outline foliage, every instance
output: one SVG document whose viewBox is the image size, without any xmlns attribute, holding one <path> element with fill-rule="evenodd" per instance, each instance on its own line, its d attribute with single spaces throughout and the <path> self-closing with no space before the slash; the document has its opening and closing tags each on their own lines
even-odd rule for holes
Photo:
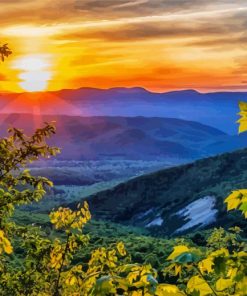
<svg viewBox="0 0 247 296">
<path fill-rule="evenodd" d="M 239 102 L 239 106 L 240 112 L 238 113 L 240 117 L 241 118 L 237 121 L 239 124 L 239 133 L 241 133 L 247 131 L 247 103 L 245 102 Z"/>
<path fill-rule="evenodd" d="M 2 44 L 4 45 L 0 46 L 0 58 L 3 62 L 5 59 L 5 58 L 10 57 L 8 56 L 12 54 L 12 51 L 9 49 L 8 44 Z"/>
<path fill-rule="evenodd" d="M 167 259 L 171 261 L 171 265 L 167 268 L 174 270 L 175 275 L 179 274 L 180 282 L 187 286 L 186 293 L 190 295 L 245 295 L 246 283 L 247 276 L 246 271 L 247 266 L 246 261 L 247 257 L 246 246 L 237 246 L 241 249 L 239 251 L 235 250 L 231 252 L 226 248 L 222 248 L 214 250 L 210 248 L 206 248 L 202 254 L 200 250 L 181 245 L 175 247 L 173 252 Z"/>
<path fill-rule="evenodd" d="M 228 211 L 230 210 L 237 209 L 241 210 L 245 217 L 246 219 L 247 217 L 247 189 L 240 189 L 238 190 L 232 191 L 232 192 L 225 200 L 226 204 L 227 202 L 227 207 Z M 239 111 L 240 119 L 238 120 L 239 126 L 239 133 L 241 133 L 247 131 L 247 103 L 243 102 L 239 102 L 240 113 Z"/>
<path fill-rule="evenodd" d="M 50 147 L 45 143 L 45 139 L 48 138 L 55 133 L 55 128 L 53 124 L 46 124 L 44 128 L 36 130 L 36 131 L 33 135 L 29 137 L 24 134 L 22 130 L 14 128 L 9 129 L 9 137 L 0 139 L 0 228 L 6 226 L 6 221 L 12 214 L 15 206 L 31 203 L 31 202 L 40 200 L 45 195 L 45 187 L 51 187 L 52 183 L 48 179 L 41 177 L 35 177 L 30 174 L 29 170 L 25 169 L 28 164 L 42 157 L 49 157 L 55 155 L 60 151 L 54 147 Z"/>
<path fill-rule="evenodd" d="M 247 217 L 247 190 L 245 189 L 239 189 L 241 190 L 232 191 L 232 192 L 225 200 L 225 201 L 227 204 L 227 209 L 230 210 L 237 209 L 241 210 L 245 217 L 246 219 Z"/>
</svg>

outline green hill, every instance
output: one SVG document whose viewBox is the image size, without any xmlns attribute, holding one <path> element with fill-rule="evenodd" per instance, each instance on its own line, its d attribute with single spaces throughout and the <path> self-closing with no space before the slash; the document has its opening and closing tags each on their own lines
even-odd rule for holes
<svg viewBox="0 0 247 296">
<path fill-rule="evenodd" d="M 228 227 L 236 224 L 246 229 L 246 223 L 239 213 L 235 211 L 227 214 L 225 206 L 223 202 L 225 197 L 234 189 L 247 188 L 247 149 L 243 149 L 232 153 L 228 153 L 200 160 L 189 164 L 163 170 L 132 179 L 127 182 L 118 185 L 112 189 L 100 192 L 92 196 L 88 199 L 93 217 L 97 219 L 107 220 L 128 225 L 132 225 L 146 228 L 155 235 L 169 235 L 180 234 L 214 226 L 221 226 Z M 74 207 L 76 204 L 71 203 L 70 206 Z"/>
</svg>

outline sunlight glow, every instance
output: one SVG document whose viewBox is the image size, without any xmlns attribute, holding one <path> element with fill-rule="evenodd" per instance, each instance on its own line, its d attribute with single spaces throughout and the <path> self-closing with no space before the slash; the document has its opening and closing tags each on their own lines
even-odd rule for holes
<svg viewBox="0 0 247 296">
<path fill-rule="evenodd" d="M 51 76 L 51 73 L 49 72 L 37 71 L 29 71 L 31 72 L 27 72 L 21 73 L 19 77 L 22 81 L 19 83 L 22 88 L 28 91 L 32 91 L 31 92 L 35 91 L 39 91 L 44 90 L 47 88 L 47 84 Z"/>
<path fill-rule="evenodd" d="M 39 26 L 39 27 L 27 25 L 16 25 L 8 27 L 4 29 L 3 30 L 3 34 L 8 36 L 29 37 L 37 37 L 48 36 L 52 35 L 58 31 L 58 29 L 54 26 Z"/>
<path fill-rule="evenodd" d="M 26 56 L 22 57 L 14 62 L 13 68 L 20 70 L 21 72 L 19 75 L 20 80 L 19 85 L 25 90 L 31 92 L 42 91 L 46 89 L 49 81 L 51 78 L 52 74 L 49 70 L 50 65 L 46 55 L 29 55 L 31 56 Z"/>
</svg>

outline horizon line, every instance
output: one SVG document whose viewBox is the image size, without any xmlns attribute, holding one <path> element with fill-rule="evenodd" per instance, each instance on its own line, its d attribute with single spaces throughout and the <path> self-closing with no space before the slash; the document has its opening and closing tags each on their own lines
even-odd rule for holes
<svg viewBox="0 0 247 296">
<path fill-rule="evenodd" d="M 36 94 L 51 93 L 55 93 L 61 91 L 75 91 L 84 89 L 95 90 L 100 90 L 104 91 L 118 89 L 125 89 L 129 90 L 136 89 L 141 89 L 147 92 L 157 94 L 165 94 L 175 92 L 183 92 L 188 91 L 195 92 L 200 94 L 219 93 L 230 93 L 239 92 L 243 93 L 247 92 L 247 89 L 242 90 L 242 89 L 213 89 L 210 91 L 202 91 L 195 88 L 176 88 L 166 91 L 157 91 L 141 86 L 118 86 L 106 88 L 99 87 L 81 86 L 83 87 L 73 88 L 63 88 L 55 90 L 51 90 L 32 92 L 25 91 L 21 92 L 16 92 L 0 90 L 0 95 L 5 94 L 19 94 L 17 95 L 26 94 Z"/>
</svg>

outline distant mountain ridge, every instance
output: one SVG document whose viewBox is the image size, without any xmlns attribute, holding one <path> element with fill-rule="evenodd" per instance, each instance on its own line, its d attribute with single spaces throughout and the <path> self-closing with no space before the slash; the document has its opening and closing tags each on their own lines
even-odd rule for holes
<svg viewBox="0 0 247 296">
<path fill-rule="evenodd" d="M 0 94 L 0 105 L 1 113 L 27 113 L 63 115 L 94 116 L 114 116 L 133 117 L 137 116 L 154 117 L 176 118 L 195 121 L 223 130 L 228 133 L 237 133 L 237 129 L 234 123 L 237 119 L 238 105 L 238 101 L 243 100 L 247 100 L 247 92 L 230 92 L 200 93 L 194 90 L 185 90 L 160 93 L 152 92 L 140 87 L 126 88 L 118 87 L 120 88 L 102 89 L 91 88 L 67 89 L 57 91 L 40 93 L 4 94 Z"/>
<path fill-rule="evenodd" d="M 192 160 L 207 155 L 207 147 L 228 137 L 225 133 L 215 128 L 196 122 L 172 118 L 118 117 L 88 117 L 57 115 L 42 115 L 42 116 L 27 114 L 1 114 L 0 119 L 1 135 L 4 135 L 8 127 L 12 125 L 23 129 L 28 133 L 41 126 L 43 122 L 49 122 L 55 120 L 57 127 L 57 133 L 51 140 L 51 144 L 55 145 L 62 148 L 62 154 L 58 157 L 61 159 L 86 160 L 91 159 L 120 159 L 146 160 L 173 159 L 177 159 L 176 163 Z"/>
</svg>

